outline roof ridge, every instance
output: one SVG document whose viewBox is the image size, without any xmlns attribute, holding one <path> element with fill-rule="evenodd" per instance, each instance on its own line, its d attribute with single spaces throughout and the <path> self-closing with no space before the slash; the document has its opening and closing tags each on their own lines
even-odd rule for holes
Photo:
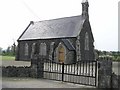
<svg viewBox="0 0 120 90">
<path fill-rule="evenodd" d="M 66 17 L 68 16 L 64 17 L 63 17 L 52 19 L 43 20 L 39 21 L 34 21 L 36 22 L 32 21 L 35 23 L 37 23 L 45 21 L 50 21 L 62 19 L 69 18 L 79 17 L 83 15 L 78 15 L 76 16 L 72 16 Z"/>
</svg>

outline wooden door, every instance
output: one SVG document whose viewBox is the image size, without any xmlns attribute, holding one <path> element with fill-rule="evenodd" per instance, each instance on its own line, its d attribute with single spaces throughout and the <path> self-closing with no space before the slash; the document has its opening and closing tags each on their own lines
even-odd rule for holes
<svg viewBox="0 0 120 90">
<path fill-rule="evenodd" d="M 63 63 L 65 59 L 65 51 L 63 46 L 60 46 L 58 50 L 60 50 L 58 52 L 58 56 L 59 62 Z"/>
</svg>

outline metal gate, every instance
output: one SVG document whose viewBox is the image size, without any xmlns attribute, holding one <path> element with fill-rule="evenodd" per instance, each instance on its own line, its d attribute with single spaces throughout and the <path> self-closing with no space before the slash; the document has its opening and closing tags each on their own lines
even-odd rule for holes
<svg viewBox="0 0 120 90">
<path fill-rule="evenodd" d="M 97 61 L 80 61 L 73 64 L 70 64 L 58 63 L 48 60 L 44 62 L 44 74 L 43 78 L 49 79 L 51 80 L 55 80 L 67 82 L 78 84 L 88 85 L 92 86 L 96 86 L 97 70 Z"/>
</svg>

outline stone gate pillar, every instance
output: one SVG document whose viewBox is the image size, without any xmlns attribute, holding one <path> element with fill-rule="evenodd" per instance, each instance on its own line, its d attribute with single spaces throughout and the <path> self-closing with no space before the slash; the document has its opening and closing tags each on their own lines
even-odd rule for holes
<svg viewBox="0 0 120 90">
<path fill-rule="evenodd" d="M 36 54 L 32 56 L 31 63 L 31 77 L 36 78 L 42 78 L 43 77 L 44 63 L 42 59 L 38 57 L 40 56 L 37 54 Z"/>
<path fill-rule="evenodd" d="M 43 58 L 39 58 L 38 61 L 38 67 L 37 74 L 38 78 L 43 78 L 44 72 L 44 59 Z"/>
<path fill-rule="evenodd" d="M 112 86 L 111 82 L 112 70 L 112 60 L 109 58 L 99 58 L 98 63 L 98 88 L 113 88 L 110 86 Z"/>
</svg>

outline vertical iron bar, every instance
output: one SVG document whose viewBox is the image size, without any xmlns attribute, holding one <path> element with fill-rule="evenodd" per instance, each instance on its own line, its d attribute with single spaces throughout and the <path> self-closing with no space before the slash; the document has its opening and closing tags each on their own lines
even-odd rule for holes
<svg viewBox="0 0 120 90">
<path fill-rule="evenodd" d="M 68 70 L 68 65 L 66 65 L 66 81 L 68 81 L 68 74 L 67 76 Z"/>
<path fill-rule="evenodd" d="M 70 75 L 69 77 L 70 69 L 70 65 L 68 65 L 68 81 L 70 81 Z"/>
<path fill-rule="evenodd" d="M 87 74 L 87 60 L 86 62 L 86 76 Z"/>
<path fill-rule="evenodd" d="M 53 69 L 54 64 L 51 60 L 52 66 L 52 72 L 54 72 L 54 67 Z M 54 79 L 54 74 L 56 73 L 52 73 L 52 79 Z"/>
<path fill-rule="evenodd" d="M 74 71 L 73 82 L 77 81 L 76 80 L 76 79 L 75 76 L 76 78 L 75 73 L 75 65 L 77 64 L 74 64 Z"/>
<path fill-rule="evenodd" d="M 55 73 L 54 72 L 55 76 L 55 80 L 56 78 L 56 63 L 54 63 L 55 67 L 54 66 L 54 71 Z"/>
<path fill-rule="evenodd" d="M 64 63 L 62 63 L 62 81 L 64 81 Z"/>
<path fill-rule="evenodd" d="M 75 74 L 75 65 L 77 64 L 74 64 L 74 76 Z"/>
<path fill-rule="evenodd" d="M 69 71 L 70 69 L 69 74 L 71 74 L 71 65 L 69 65 L 70 68 Z M 72 75 L 69 75 L 69 81 L 71 81 L 71 77 L 70 76 Z"/>
<path fill-rule="evenodd" d="M 51 72 L 53 72 L 53 62 L 51 60 Z"/>
<path fill-rule="evenodd" d="M 77 76 L 78 74 L 78 61 L 77 63 Z"/>
<path fill-rule="evenodd" d="M 50 60 L 48 63 L 48 73 L 47 71 L 48 75 L 48 79 L 50 79 Z"/>
<path fill-rule="evenodd" d="M 59 68 L 58 66 L 59 73 L 62 73 L 61 72 L 61 64 L 59 62 Z M 59 78 L 60 81 L 60 75 L 61 74 L 58 74 Z"/>
<path fill-rule="evenodd" d="M 89 61 L 85 61 L 87 62 L 85 63 L 86 65 L 86 66 L 85 70 L 86 68 L 85 72 L 85 76 L 87 76 L 88 76 L 87 73 L 87 63 Z M 87 85 L 88 84 L 87 79 L 89 78 L 87 77 L 86 77 L 85 81 Z"/>
<path fill-rule="evenodd" d="M 62 63 L 61 65 L 60 63 L 60 68 L 59 69 L 60 73 L 62 73 L 61 68 Z"/>
<path fill-rule="evenodd" d="M 97 61 L 95 61 L 95 86 L 97 86 Z"/>
<path fill-rule="evenodd" d="M 52 78 L 52 72 L 51 74 L 52 70 L 52 65 L 51 64 L 52 64 L 50 60 L 50 78 L 51 80 Z"/>
<path fill-rule="evenodd" d="M 52 72 L 53 72 L 52 68 L 53 70 L 52 66 L 53 64 L 51 60 L 51 78 L 52 80 L 53 78 L 53 73 Z"/>
<path fill-rule="evenodd" d="M 92 78 L 93 76 L 93 60 L 92 62 Z"/>
<path fill-rule="evenodd" d="M 50 62 L 50 73 L 51 71 L 51 60 Z"/>
<path fill-rule="evenodd" d="M 90 61 L 88 61 L 88 76 L 91 76 L 90 75 Z M 89 77 L 88 78 L 88 85 L 89 83 Z"/>
<path fill-rule="evenodd" d="M 91 74 L 90 69 L 90 60 L 89 63 L 89 76 L 91 75 L 90 72 Z"/>
<path fill-rule="evenodd" d="M 71 69 L 70 71 L 71 73 L 69 74 L 72 74 L 72 64 L 70 65 Z M 72 75 L 70 75 L 70 83 L 71 81 Z"/>
<path fill-rule="evenodd" d="M 70 65 L 68 65 L 68 74 L 70 70 Z"/>
<path fill-rule="evenodd" d="M 71 75 L 72 73 L 72 63 L 71 65 Z"/>
<path fill-rule="evenodd" d="M 67 64 L 66 67 L 66 72 L 64 73 L 67 73 Z"/>
<path fill-rule="evenodd" d="M 81 75 L 84 75 L 84 60 L 83 63 L 83 74 Z"/>
<path fill-rule="evenodd" d="M 81 67 L 82 67 L 82 61 L 79 63 L 80 66 L 79 66 L 79 69 L 78 70 L 79 70 L 79 75 L 81 75 Z M 80 70 L 79 69 L 80 69 Z"/>
<path fill-rule="evenodd" d="M 57 65 L 57 81 L 58 79 L 58 71 L 59 73 L 58 68 L 58 62 Z"/>
</svg>

